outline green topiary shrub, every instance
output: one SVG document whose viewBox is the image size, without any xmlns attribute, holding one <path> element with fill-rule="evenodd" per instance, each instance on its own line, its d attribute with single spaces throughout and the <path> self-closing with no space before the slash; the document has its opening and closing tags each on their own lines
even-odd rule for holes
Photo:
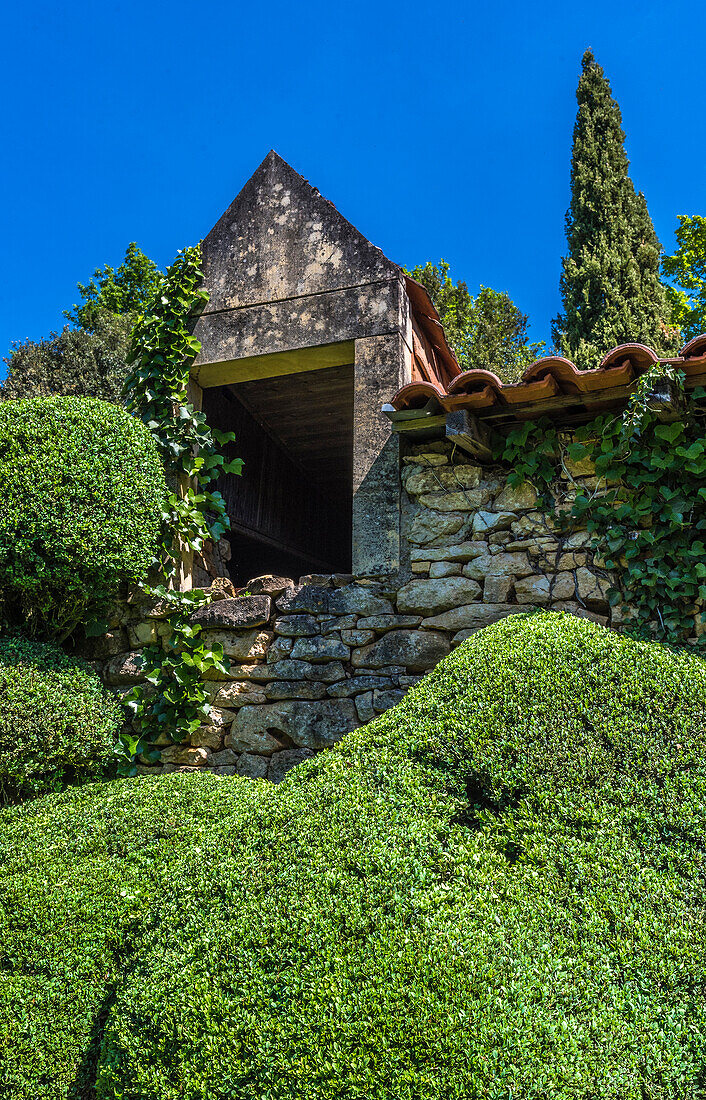
<svg viewBox="0 0 706 1100">
<path fill-rule="evenodd" d="M 14 637 L 0 637 L 0 802 L 8 802 L 58 789 L 65 784 L 97 775 L 110 762 L 117 733 L 124 719 L 122 707 L 103 687 L 97 675 L 85 664 L 67 656 L 54 646 Z"/>
<path fill-rule="evenodd" d="M 0 619 L 8 627 L 32 634 L 66 635 L 85 617 L 115 593 L 122 582 L 143 578 L 157 550 L 166 486 L 161 463 L 148 429 L 119 407 L 94 399 L 64 397 L 0 403 Z"/>
<path fill-rule="evenodd" d="M 172 775 L 67 791 L 0 814 L 0 1079 L 14 1100 L 32 1098 L 123 1100 L 322 1100 L 370 1098 L 377 1100 L 693 1100 L 704 1095 L 706 1052 L 706 938 L 703 925 L 706 867 L 706 667 L 698 657 L 631 640 L 566 615 L 515 616 L 473 636 L 388 713 L 289 774 L 279 787 L 208 776 Z"/>
</svg>

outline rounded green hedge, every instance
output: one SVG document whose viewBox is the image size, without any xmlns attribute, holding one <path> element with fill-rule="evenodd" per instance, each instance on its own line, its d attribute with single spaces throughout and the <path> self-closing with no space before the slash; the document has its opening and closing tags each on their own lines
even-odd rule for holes
<svg viewBox="0 0 706 1100">
<path fill-rule="evenodd" d="M 96 674 L 85 664 L 67 656 L 55 646 L 16 637 L 0 637 L 0 804 L 58 789 L 66 784 L 97 775 L 111 761 L 118 731 L 124 719 L 123 709 L 115 698 L 105 690 Z"/>
<path fill-rule="evenodd" d="M 0 814 L 0 889 L 6 905 L 0 924 L 0 1078 L 16 1100 L 40 1096 L 135 1100 L 335 1100 L 530 1100 L 687 1100 L 703 1095 L 706 1033 L 704 906 L 706 902 L 706 669 L 701 659 L 614 635 L 591 623 L 548 613 L 509 619 L 473 636 L 387 714 L 291 772 L 278 787 L 242 780 L 178 774 L 64 792 Z"/>
<path fill-rule="evenodd" d="M 146 574 L 158 546 L 166 487 L 162 463 L 148 429 L 118 406 L 90 398 L 53 397 L 0 404 L 0 618 L 9 626 L 34 634 L 66 635 L 80 620 L 116 592 L 122 582 L 140 579 Z"/>
</svg>

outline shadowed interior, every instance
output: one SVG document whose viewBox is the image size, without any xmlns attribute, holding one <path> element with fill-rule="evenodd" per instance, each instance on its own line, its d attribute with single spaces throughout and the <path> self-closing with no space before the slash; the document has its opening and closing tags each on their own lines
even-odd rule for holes
<svg viewBox="0 0 706 1100">
<path fill-rule="evenodd" d="M 229 453 L 244 459 L 243 476 L 228 475 L 219 480 L 217 487 L 225 499 L 231 523 L 231 577 L 237 585 L 261 573 L 280 573 L 296 577 L 307 572 L 349 572 L 351 561 L 353 433 L 353 364 L 205 389 L 202 407 L 211 426 L 236 433 L 236 442 L 228 448 Z"/>
</svg>

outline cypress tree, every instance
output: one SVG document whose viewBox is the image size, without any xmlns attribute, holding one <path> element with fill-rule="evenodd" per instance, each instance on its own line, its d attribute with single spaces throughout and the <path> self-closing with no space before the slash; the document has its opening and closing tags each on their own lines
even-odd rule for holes
<svg viewBox="0 0 706 1100">
<path fill-rule="evenodd" d="M 659 276 L 661 249 L 642 192 L 636 193 L 630 178 L 619 106 L 612 97 L 610 84 L 589 49 L 584 55 L 577 91 L 578 111 L 574 128 L 571 173 L 571 202 L 566 216 L 567 256 L 562 259 L 561 291 L 563 311 L 553 322 L 553 335 L 557 348 L 583 370 L 598 366 L 603 356 L 614 346 L 627 342 L 645 343 L 664 355 L 674 351 L 676 334 L 668 326 L 669 309 L 664 287 Z"/>
</svg>

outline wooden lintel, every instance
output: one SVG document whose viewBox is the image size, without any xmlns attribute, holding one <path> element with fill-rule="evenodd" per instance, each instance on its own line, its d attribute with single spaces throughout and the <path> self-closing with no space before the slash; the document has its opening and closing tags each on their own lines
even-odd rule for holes
<svg viewBox="0 0 706 1100">
<path fill-rule="evenodd" d="M 508 405 L 502 408 L 495 406 L 489 411 L 478 410 L 478 416 L 485 421 L 513 421 L 529 419 L 535 419 L 540 416 L 571 409 L 575 410 L 577 415 L 598 405 L 612 406 L 627 402 L 632 392 L 632 386 L 623 386 L 586 393 L 581 393 L 558 396 L 539 401 L 523 404 Z"/>
<path fill-rule="evenodd" d="M 407 438 L 425 438 L 431 436 L 443 435 L 446 422 L 446 414 L 442 414 L 423 417 L 415 419 L 397 420 L 393 421 L 393 430 Z"/>
<path fill-rule="evenodd" d="M 445 433 L 447 439 L 461 448 L 478 460 L 487 462 L 492 460 L 493 453 L 489 443 L 490 434 L 488 429 L 478 421 L 477 417 L 465 410 L 461 409 L 446 414 Z"/>
<path fill-rule="evenodd" d="M 354 364 L 355 349 L 353 340 L 338 343 L 279 352 L 266 355 L 257 355 L 237 360 L 201 363 L 197 359 L 191 370 L 191 375 L 202 389 L 225 385 L 237 385 L 238 383 Z"/>
</svg>

